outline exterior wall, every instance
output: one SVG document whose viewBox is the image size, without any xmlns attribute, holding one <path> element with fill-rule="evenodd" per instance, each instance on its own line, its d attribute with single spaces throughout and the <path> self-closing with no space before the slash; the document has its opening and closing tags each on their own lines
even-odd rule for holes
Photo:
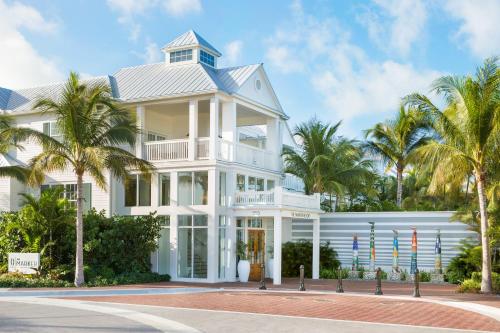
<svg viewBox="0 0 500 333">
<path fill-rule="evenodd" d="M 468 230 L 468 225 L 457 222 L 449 222 L 453 212 L 399 212 L 361 213 L 352 212 L 348 213 L 334 213 L 322 214 L 320 218 L 321 242 L 329 241 L 331 246 L 336 250 L 343 267 L 351 267 L 352 261 L 352 238 L 354 233 L 358 235 L 360 265 L 368 268 L 369 246 L 369 236 L 370 228 L 367 222 L 375 222 L 375 233 L 376 267 L 381 266 L 385 271 L 390 271 L 392 264 L 392 253 L 393 229 L 397 229 L 399 233 L 399 259 L 400 267 L 409 271 L 410 263 L 412 227 L 417 227 L 418 253 L 418 268 L 427 271 L 434 269 L 434 247 L 437 228 L 441 230 L 442 255 L 443 267 L 447 266 L 451 259 L 458 254 L 459 242 L 464 239 L 477 239 L 477 233 Z M 311 221 L 294 220 L 292 224 L 292 240 L 296 241 L 300 239 L 312 240 L 312 225 Z"/>
</svg>

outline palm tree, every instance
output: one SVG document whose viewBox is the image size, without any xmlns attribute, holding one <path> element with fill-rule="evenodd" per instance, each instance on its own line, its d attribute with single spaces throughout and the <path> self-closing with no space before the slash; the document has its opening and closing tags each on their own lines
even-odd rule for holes
<svg viewBox="0 0 500 333">
<path fill-rule="evenodd" d="M 415 93 L 406 97 L 406 102 L 418 108 L 428 116 L 439 137 L 418 149 L 423 163 L 429 163 L 435 167 L 436 172 L 453 174 L 464 180 L 472 169 L 477 190 L 480 215 L 482 254 L 482 276 L 481 291 L 485 293 L 492 293 L 490 248 L 488 232 L 488 216 L 486 190 L 489 184 L 488 161 L 497 161 L 493 163 L 497 165 L 500 154 L 500 72 L 497 57 L 486 60 L 483 65 L 477 69 L 475 77 L 467 76 L 460 77 L 454 76 L 445 76 L 435 80 L 432 86 L 432 90 L 445 98 L 447 105 L 443 111 L 439 110 L 426 96 Z"/>
<path fill-rule="evenodd" d="M 29 139 L 39 142 L 43 141 L 45 136 L 37 131 L 27 128 L 15 127 L 14 119 L 10 116 L 5 114 L 0 114 L 0 154 L 6 159 L 9 152 L 14 149 L 23 149 L 22 142 Z M 27 181 L 29 173 L 29 169 L 23 166 L 17 165 L 11 166 L 0 166 L 0 177 L 12 177 L 24 183 Z"/>
<path fill-rule="evenodd" d="M 57 126 L 62 135 L 62 139 L 47 138 L 43 144 L 43 152 L 36 156 L 30 161 L 30 165 L 34 172 L 51 172 L 70 168 L 75 173 L 77 181 L 76 218 L 76 252 L 75 285 L 80 286 L 84 283 L 83 258 L 83 176 L 89 174 L 100 188 L 106 189 L 107 185 L 105 174 L 106 170 L 113 176 L 120 178 L 126 177 L 129 173 L 129 169 L 134 169 L 144 172 L 149 172 L 154 168 L 151 164 L 135 156 L 119 146 L 126 144 L 133 148 L 138 130 L 129 113 L 118 106 L 112 98 L 110 88 L 104 84 L 97 84 L 89 85 L 80 81 L 78 74 L 71 72 L 59 100 L 45 98 L 38 100 L 34 107 L 44 113 L 55 114 Z"/>
<path fill-rule="evenodd" d="M 403 174 L 407 165 L 410 163 L 416 149 L 428 142 L 429 138 L 426 132 L 427 126 L 417 110 L 410 108 L 406 108 L 402 105 L 395 119 L 381 123 L 377 123 L 374 127 L 365 131 L 365 138 L 371 138 L 371 140 L 367 140 L 364 145 L 365 150 L 371 154 L 380 156 L 386 165 L 387 169 L 395 167 L 397 178 L 397 196 L 396 200 L 397 206 L 401 208 L 402 203 L 403 183 Z"/>
<path fill-rule="evenodd" d="M 361 150 L 354 141 L 335 137 L 336 132 L 341 122 L 334 125 L 326 124 L 316 119 L 312 119 L 308 122 L 298 125 L 294 134 L 300 141 L 300 149 L 297 151 L 286 147 L 283 152 L 285 163 L 285 172 L 295 175 L 303 180 L 306 194 L 317 193 L 325 193 L 334 194 L 338 197 L 346 192 L 348 186 L 360 181 L 371 174 L 371 161 L 364 160 Z"/>
</svg>

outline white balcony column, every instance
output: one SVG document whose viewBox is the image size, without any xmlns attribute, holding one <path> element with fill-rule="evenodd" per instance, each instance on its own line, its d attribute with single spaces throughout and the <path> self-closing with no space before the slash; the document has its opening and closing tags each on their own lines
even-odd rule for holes
<svg viewBox="0 0 500 333">
<path fill-rule="evenodd" d="M 196 159 L 197 146 L 198 126 L 198 100 L 189 100 L 189 132 L 188 155 L 188 159 L 192 161 Z"/>
<path fill-rule="evenodd" d="M 312 270 L 312 278 L 315 279 L 319 279 L 320 265 L 320 222 L 319 217 L 313 219 L 313 247 Z"/>
<path fill-rule="evenodd" d="M 136 110 L 136 127 L 138 128 L 139 132 L 139 133 L 136 138 L 136 157 L 140 158 L 144 158 L 143 151 L 143 147 L 145 135 L 146 135 L 145 130 L 146 115 L 145 114 L 145 107 L 142 105 L 137 105 Z"/>
<path fill-rule="evenodd" d="M 282 244 L 282 218 L 280 212 L 274 215 L 274 259 L 273 266 L 274 264 L 273 271 L 273 285 L 281 285 L 281 278 L 282 258 L 281 254 Z"/>
<path fill-rule="evenodd" d="M 281 122 L 279 118 L 270 118 L 267 120 L 266 127 L 267 133 L 266 150 L 271 151 L 276 158 L 274 169 L 282 169 L 280 168 L 282 141 L 281 136 Z"/>
<path fill-rule="evenodd" d="M 220 147 L 223 160 L 234 161 L 234 145 L 237 141 L 237 125 L 236 118 L 237 120 L 236 102 L 230 101 L 222 104 L 222 124 L 221 135 L 224 140 L 230 142 L 229 144 L 226 144 Z"/>
<path fill-rule="evenodd" d="M 218 131 L 219 123 L 219 98 L 215 96 L 210 99 L 210 136 L 209 155 L 209 159 L 216 159 L 218 155 L 217 152 L 218 143 L 218 139 L 219 129 Z"/>
<path fill-rule="evenodd" d="M 208 236 L 207 243 L 207 282 L 216 282 L 218 275 L 218 225 L 219 221 L 218 202 L 219 195 L 218 180 L 218 173 L 216 169 L 210 169 L 208 172 L 208 193 L 213 194 L 208 196 L 208 228 L 207 232 Z"/>
</svg>

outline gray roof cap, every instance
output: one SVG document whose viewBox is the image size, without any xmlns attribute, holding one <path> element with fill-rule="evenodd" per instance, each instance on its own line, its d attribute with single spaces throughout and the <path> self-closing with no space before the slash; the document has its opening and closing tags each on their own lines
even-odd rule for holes
<svg viewBox="0 0 500 333">
<path fill-rule="evenodd" d="M 177 37 L 163 47 L 163 50 L 168 50 L 181 48 L 185 47 L 196 46 L 201 46 L 209 50 L 216 55 L 220 57 L 222 54 L 214 47 L 202 37 L 197 33 L 193 30 L 190 30 L 185 33 Z"/>
</svg>

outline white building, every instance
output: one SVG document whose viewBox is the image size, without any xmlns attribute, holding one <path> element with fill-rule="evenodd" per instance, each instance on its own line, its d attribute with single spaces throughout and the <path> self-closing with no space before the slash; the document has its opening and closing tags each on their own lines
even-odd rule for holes
<svg viewBox="0 0 500 333">
<path fill-rule="evenodd" d="M 272 262 L 272 277 L 275 284 L 281 284 L 281 242 L 291 240 L 292 217 L 311 222 L 313 233 L 313 278 L 319 278 L 319 195 L 307 196 L 299 192 L 287 190 L 283 185 L 289 183 L 282 170 L 282 144 L 294 145 L 287 123 L 287 117 L 280 105 L 262 64 L 258 64 L 219 69 L 216 62 L 222 54 L 195 32 L 189 31 L 170 42 L 162 49 L 165 55 L 164 62 L 120 69 L 112 75 L 90 79 L 109 84 L 116 99 L 135 116 L 143 134 L 138 138 L 135 153 L 139 156 L 154 163 L 157 171 L 150 177 L 135 175 L 123 182 L 108 176 L 109 188 L 104 192 L 88 176 L 85 180 L 85 202 L 98 210 L 105 210 L 108 214 L 131 215 L 144 215 L 154 211 L 165 218 L 158 250 L 152 257 L 153 270 L 162 273 L 169 273 L 173 280 L 216 282 L 236 280 L 236 240 L 247 242 L 251 266 L 251 279 L 260 278 L 260 264 Z M 63 83 L 35 88 L 16 90 L 0 88 L 0 110 L 15 117 L 18 126 L 31 127 L 55 137 L 59 135 L 52 115 L 42 115 L 32 108 L 35 100 L 42 95 L 57 98 L 61 91 Z M 15 210 L 19 208 L 19 193 L 40 190 L 27 188 L 13 179 L 0 178 L 0 210 Z M 45 186 L 64 185 L 66 198 L 75 200 L 75 178 L 72 171 L 48 174 Z M 25 164 L 42 149 L 27 142 L 24 150 L 12 151 L 7 158 L 0 158 L 0 164 Z M 290 184 L 288 188 L 301 188 Z"/>
</svg>

